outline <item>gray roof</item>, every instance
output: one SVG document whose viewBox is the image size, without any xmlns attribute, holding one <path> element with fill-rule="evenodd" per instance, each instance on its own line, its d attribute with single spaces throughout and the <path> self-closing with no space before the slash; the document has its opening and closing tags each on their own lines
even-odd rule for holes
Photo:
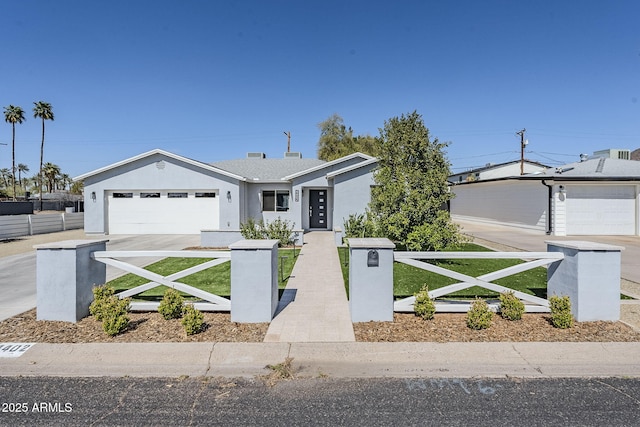
<svg viewBox="0 0 640 427">
<path fill-rule="evenodd" d="M 305 158 L 242 158 L 244 159 L 228 160 L 211 163 L 212 166 L 234 174 L 242 176 L 246 178 L 250 181 L 263 181 L 270 182 L 279 181 L 285 177 L 326 163 L 325 161 L 317 159 Z"/>
<path fill-rule="evenodd" d="M 582 178 L 586 179 L 593 178 L 613 178 L 640 179 L 640 162 L 629 160 L 606 158 L 595 158 L 582 162 L 578 162 L 567 164 L 563 166 L 546 169 L 543 173 L 527 175 L 530 176 L 560 178 L 562 177 L 573 178 Z"/>
</svg>

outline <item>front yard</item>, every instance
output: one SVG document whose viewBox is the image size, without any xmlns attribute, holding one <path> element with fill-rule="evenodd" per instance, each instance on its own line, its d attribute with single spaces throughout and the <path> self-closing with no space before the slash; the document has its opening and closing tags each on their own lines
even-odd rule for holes
<svg viewBox="0 0 640 427">
<path fill-rule="evenodd" d="M 412 296 L 426 284 L 431 291 L 457 282 L 456 280 L 404 264 L 394 262 L 394 298 L 399 299 Z M 429 261 L 436 265 L 474 277 L 505 268 L 521 263 L 523 261 L 508 259 L 465 259 L 463 260 L 443 260 Z M 547 270 L 543 267 L 539 267 L 493 282 L 514 290 L 540 297 L 546 297 Z M 479 287 L 472 287 L 467 289 L 450 294 L 451 297 L 462 298 L 497 298 L 498 294 Z M 348 248 L 338 248 L 345 285 L 348 293 Z M 460 251 L 478 252 L 491 250 L 475 244 L 466 244 Z"/>
</svg>

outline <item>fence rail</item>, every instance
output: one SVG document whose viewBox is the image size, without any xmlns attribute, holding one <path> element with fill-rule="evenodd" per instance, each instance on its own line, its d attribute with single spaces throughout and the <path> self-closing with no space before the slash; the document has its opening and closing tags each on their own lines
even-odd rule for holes
<svg viewBox="0 0 640 427">
<path fill-rule="evenodd" d="M 63 231 L 74 229 L 82 229 L 84 226 L 84 213 L 68 213 L 23 215 L 16 215 L 0 216 L 0 239 L 19 237 Z"/>
<path fill-rule="evenodd" d="M 429 291 L 430 297 L 434 299 L 475 286 L 481 287 L 498 293 L 511 292 L 525 303 L 525 312 L 549 312 L 549 300 L 507 288 L 490 282 L 538 267 L 544 266 L 563 259 L 565 254 L 558 252 L 394 252 L 394 260 L 415 267 L 454 279 L 460 282 Z M 437 260 L 440 259 L 520 259 L 526 262 L 476 277 L 453 271 L 430 263 L 422 262 L 422 260 Z M 436 312 L 465 312 L 469 310 L 471 303 L 460 301 L 440 302 L 439 300 L 436 304 Z M 414 312 L 415 297 L 410 297 L 394 302 L 394 312 Z M 498 308 L 498 303 L 489 304 L 494 310 Z"/>
<path fill-rule="evenodd" d="M 231 254 L 227 251 L 97 251 L 92 253 L 91 257 L 95 260 L 138 276 L 150 280 L 150 282 L 119 293 L 118 297 L 122 299 L 134 296 L 162 285 L 187 293 L 205 301 L 193 305 L 201 311 L 231 311 L 230 300 L 183 283 L 177 282 L 177 280 L 226 262 L 230 262 Z M 167 277 L 117 259 L 118 258 L 138 258 L 140 257 L 213 258 L 211 260 L 172 274 Z M 157 310 L 159 303 L 155 302 L 136 302 L 131 303 L 130 307 L 131 311 L 142 311 Z"/>
</svg>

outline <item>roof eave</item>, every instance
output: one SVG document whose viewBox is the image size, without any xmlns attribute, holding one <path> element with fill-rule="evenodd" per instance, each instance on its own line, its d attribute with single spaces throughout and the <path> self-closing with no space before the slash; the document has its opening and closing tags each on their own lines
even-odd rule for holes
<svg viewBox="0 0 640 427">
<path fill-rule="evenodd" d="M 150 151 L 149 151 L 115 163 L 78 176 L 72 179 L 75 181 L 80 181 L 92 176 L 100 174 L 105 172 L 148 157 L 153 155 L 160 154 L 173 159 L 196 166 L 203 169 L 221 174 L 222 175 L 241 181 L 246 181 L 246 178 L 223 170 L 204 163 L 200 162 L 159 149 L 155 149 Z"/>
</svg>

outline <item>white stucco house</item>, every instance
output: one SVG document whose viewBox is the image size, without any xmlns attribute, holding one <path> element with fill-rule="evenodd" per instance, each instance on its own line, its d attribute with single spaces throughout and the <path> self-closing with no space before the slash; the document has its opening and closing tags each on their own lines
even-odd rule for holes
<svg viewBox="0 0 640 427">
<path fill-rule="evenodd" d="M 573 163 L 532 174 L 471 182 L 465 182 L 452 185 L 451 190 L 455 195 L 450 205 L 453 218 L 491 222 L 542 231 L 556 236 L 581 235 L 640 235 L 640 162 L 608 158 L 595 158 L 584 161 Z"/>
<path fill-rule="evenodd" d="M 353 213 L 363 213 L 370 200 L 370 189 L 373 184 L 373 171 L 377 165 L 377 159 L 361 153 L 356 153 L 328 162 L 316 159 L 305 159 L 298 153 L 285 153 L 284 158 L 268 158 L 262 153 L 248 153 L 247 158 L 209 163 L 205 163 L 156 149 L 73 178 L 84 182 L 85 214 L 85 232 L 101 234 L 199 234 L 204 230 L 212 231 L 217 237 L 210 244 L 227 244 L 240 238 L 240 224 L 251 218 L 268 221 L 278 218 L 290 221 L 298 230 L 331 230 L 335 227 L 342 227 L 344 219 Z"/>
<path fill-rule="evenodd" d="M 448 181 L 455 184 L 464 182 L 484 180 L 508 177 L 520 175 L 521 165 L 520 159 L 507 162 L 495 164 L 490 163 L 482 167 L 469 170 L 448 176 Z M 529 174 L 543 171 L 549 167 L 541 163 L 524 159 L 522 163 L 522 168 L 525 174 Z"/>
</svg>

